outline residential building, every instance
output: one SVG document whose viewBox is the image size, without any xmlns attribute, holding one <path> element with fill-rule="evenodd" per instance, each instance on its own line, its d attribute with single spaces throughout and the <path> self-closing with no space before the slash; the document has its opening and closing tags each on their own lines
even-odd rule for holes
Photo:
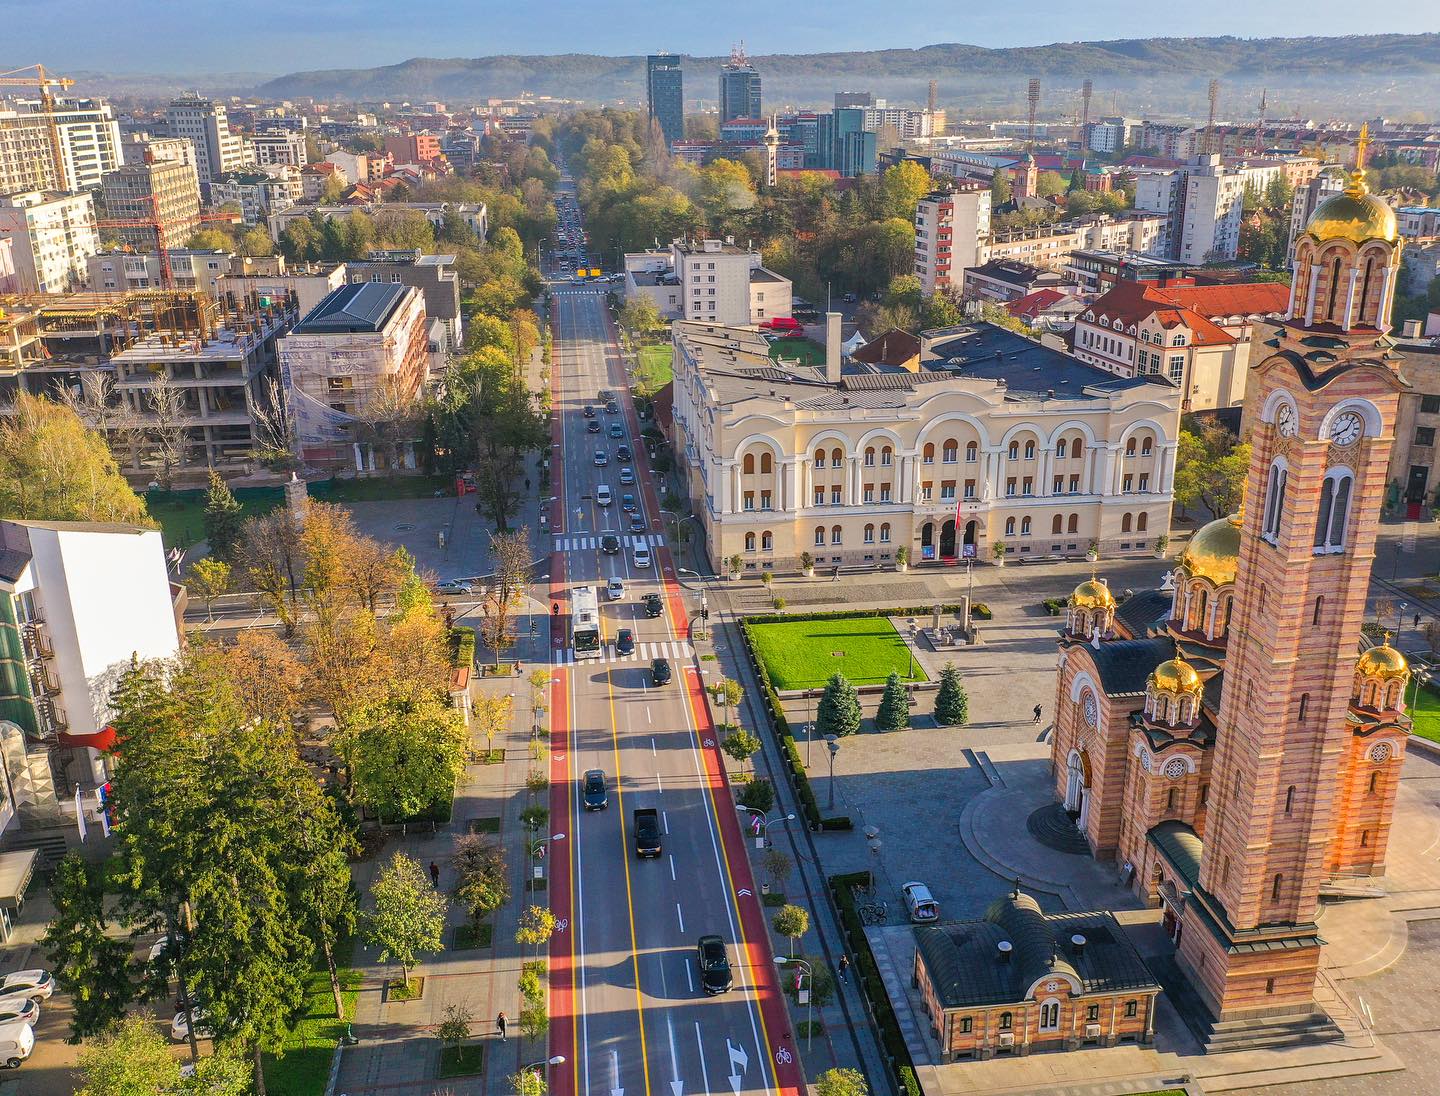
<svg viewBox="0 0 1440 1096">
<path fill-rule="evenodd" d="M 919 370 L 842 361 L 840 316 L 827 316 L 826 363 L 813 367 L 777 362 L 757 329 L 678 321 L 674 326 L 673 442 L 693 511 L 705 527 L 704 544 L 716 569 L 738 554 L 747 572 L 796 568 L 805 552 L 821 567 L 893 567 L 903 546 L 910 564 L 938 564 L 962 558 L 991 559 L 998 541 L 1020 559 L 1083 556 L 1092 541 L 1107 555 L 1151 551 L 1156 537 L 1168 533 L 1180 393 L 1162 377 L 1117 378 L 1043 344 L 985 323 L 923 333 Z"/>
<path fill-rule="evenodd" d="M 792 310 L 792 287 L 789 280 L 764 267 L 758 252 L 736 246 L 731 237 L 723 240 L 676 240 L 669 249 L 630 253 L 624 256 L 627 298 L 642 295 L 650 298 L 664 318 L 710 321 L 737 324 L 761 323 L 779 317 L 788 317 Z"/>
<path fill-rule="evenodd" d="M 1153 1044 L 1160 985 L 1114 915 L 1107 911 L 1045 913 L 1031 896 L 1021 891 L 1017 888 L 992 902 L 982 919 L 911 928 L 915 946 L 912 984 L 917 988 L 943 1063 L 1125 1044 Z"/>
<path fill-rule="evenodd" d="M 445 349 L 450 354 L 459 354 L 463 346 L 463 319 L 459 278 L 455 268 L 456 255 L 424 254 L 417 250 L 372 250 L 364 261 L 350 261 L 346 263 L 346 281 L 351 283 L 368 282 L 405 285 L 421 290 L 426 314 L 431 321 L 440 321 L 445 333 Z"/>
<path fill-rule="evenodd" d="M 0 522 L 0 634 L 10 667 L 0 686 L 0 831 L 15 825 L 74 825 L 76 792 L 93 811 L 95 790 L 108 779 L 108 763 L 102 753 L 116 744 L 109 697 L 132 661 L 170 658 L 180 649 L 179 618 L 183 614 L 184 589 L 171 584 L 160 531 L 113 523 L 5 521 Z"/>
<path fill-rule="evenodd" d="M 200 195 L 196 187 L 195 172 L 181 161 L 126 164 L 105 176 L 103 193 L 108 227 L 128 246 L 140 251 L 151 251 L 183 245 L 200 225 Z"/>
<path fill-rule="evenodd" d="M 372 415 L 381 421 L 397 407 L 418 401 L 426 379 L 429 357 L 429 329 L 422 291 L 403 284 L 366 282 L 347 284 L 329 295 L 280 341 L 279 357 L 286 404 L 294 422 L 302 457 L 308 463 L 331 468 L 350 467 L 358 471 L 373 470 L 397 459 L 404 467 L 415 467 L 413 445 L 407 442 L 390 452 L 375 443 Z"/>
<path fill-rule="evenodd" d="M 928 298 L 938 290 L 961 287 L 967 269 L 980 265 L 985 244 L 991 234 L 991 194 L 988 186 L 980 183 L 958 183 L 935 190 L 918 202 L 915 215 L 915 274 L 921 283 L 922 294 Z"/>
<path fill-rule="evenodd" d="M 11 240 L 14 275 L 21 293 L 57 293 L 72 290 L 84 284 L 87 274 L 87 260 L 100 249 L 92 193 L 84 192 L 67 194 L 33 191 L 0 197 L 0 239 Z"/>
<path fill-rule="evenodd" d="M 1434 510 L 1440 510 L 1440 439 L 1440 357 L 1440 338 L 1421 332 L 1421 321 L 1415 320 L 1403 324 L 1393 350 L 1403 356 L 1403 370 L 1410 387 L 1401 393 L 1396 417 L 1395 438 L 1387 474 L 1387 506 L 1392 514 L 1400 514 L 1409 520 L 1426 520 Z"/>
<path fill-rule="evenodd" d="M 374 183 L 383 178 L 390 162 L 384 154 L 355 154 L 340 150 L 334 150 L 326 154 L 326 162 L 336 165 L 351 183 Z"/>
<path fill-rule="evenodd" d="M 309 164 L 302 168 L 300 172 L 302 194 L 301 201 L 307 204 L 319 204 L 324 197 L 332 179 L 343 189 L 349 182 L 342 169 L 333 163 L 324 162 L 316 164 Z"/>
<path fill-rule="evenodd" d="M 181 162 L 190 167 L 195 175 L 197 193 L 199 193 L 199 177 L 194 143 L 187 138 L 153 136 L 145 132 L 131 132 L 122 136 L 122 165 L 142 163 L 148 160 L 158 162 Z"/>
<path fill-rule="evenodd" d="M 1265 321 L 1283 317 L 1289 305 L 1290 287 L 1280 283 L 1241 283 L 1201 286 L 1183 279 L 1178 283 L 1120 282 L 1086 307 L 1076 322 L 1072 350 L 1079 359 L 1122 377 L 1163 374 L 1182 391 L 1182 412 L 1239 405 L 1244 399 L 1252 346 L 1266 335 Z"/>
<path fill-rule="evenodd" d="M 211 181 L 211 202 L 217 206 L 233 203 L 240 205 L 243 222 L 248 225 L 265 224 L 272 214 L 281 212 L 298 203 L 304 191 L 299 168 L 283 167 L 271 167 L 269 171 L 231 172 L 220 175 Z"/>
<path fill-rule="evenodd" d="M 441 158 L 441 139 L 439 135 L 426 132 L 419 133 L 387 134 L 384 139 L 384 154 L 395 164 L 418 164 Z"/>
<path fill-rule="evenodd" d="M 246 165 L 244 142 L 240 135 L 231 131 L 226 110 L 223 105 L 197 96 L 183 96 L 172 101 L 166 108 L 166 127 L 170 136 L 190 139 L 194 147 L 196 167 L 199 177 L 202 196 L 208 200 L 210 180 L 226 173 L 243 170 Z"/>
<path fill-rule="evenodd" d="M 684 139 L 683 78 L 680 56 L 672 54 L 657 54 L 647 56 L 647 106 L 649 118 L 659 125 L 663 138 L 667 144 Z"/>
<path fill-rule="evenodd" d="M 1127 147 L 1134 145 L 1142 130 L 1144 124 L 1138 119 L 1119 117 L 1109 117 L 1090 124 L 1086 139 L 1086 147 L 1093 151 L 1105 153 L 1116 153 Z"/>
<path fill-rule="evenodd" d="M 1000 259 L 1019 261 L 1045 269 L 1060 269 L 1065 267 L 1074 252 L 1091 250 L 1148 254 L 1160 249 L 1167 222 L 1164 216 L 1154 213 L 1128 212 L 1117 215 L 1091 214 L 1073 220 L 993 234 L 981 249 L 981 260 Z"/>
<path fill-rule="evenodd" d="M 1218 155 L 1194 156 L 1183 168 L 1137 171 L 1135 208 L 1165 215 L 1169 221 L 1165 244 L 1166 256 L 1197 264 L 1219 259 L 1233 259 L 1237 254 L 1244 196 L 1248 187 L 1264 191 L 1271 181 L 1287 174 L 1284 160 L 1223 160 Z"/>
<path fill-rule="evenodd" d="M 346 263 L 322 263 L 290 267 L 280 255 L 265 269 L 246 269 L 249 260 L 234 260 L 230 272 L 217 281 L 217 296 L 226 295 L 252 309 L 268 308 L 276 301 L 292 301 L 294 314 L 302 317 L 310 314 L 329 295 L 346 284 Z"/>
<path fill-rule="evenodd" d="M 411 211 L 419 212 L 438 230 L 443 226 L 447 217 L 457 218 L 469 227 L 482 240 L 488 236 L 488 211 L 485 203 L 419 202 L 399 202 L 369 203 L 362 202 L 354 204 L 330 205 L 294 205 L 271 214 L 267 219 L 272 238 L 278 242 L 285 229 L 292 221 L 317 215 L 326 221 L 338 218 L 346 218 L 357 212 L 364 212 L 379 218 Z"/>
<path fill-rule="evenodd" d="M 730 60 L 722 66 L 719 78 L 719 123 L 724 123 L 736 118 L 759 118 L 763 117 L 761 91 L 761 77 L 746 58 L 743 48 L 732 48 Z"/>
<path fill-rule="evenodd" d="M 1000 305 L 1006 305 L 1046 288 L 1062 289 L 1073 285 L 1068 274 L 1058 271 L 1046 270 L 1017 261 L 995 259 L 966 270 L 961 285 L 961 293 L 965 299 Z"/>
<path fill-rule="evenodd" d="M 1003 306 L 1010 314 L 1032 328 L 1051 331 L 1069 331 L 1073 329 L 1077 318 L 1086 308 L 1086 301 L 1075 292 L 1076 287 L 1069 286 L 1062 288 L 1042 288 Z"/>
<path fill-rule="evenodd" d="M 1293 267 L 1296 245 L 1318 206 L 1328 198 L 1343 191 L 1345 183 L 1343 175 L 1338 172 L 1326 172 L 1318 174 L 1308 182 L 1296 187 L 1293 194 L 1287 246 L 1286 268 Z M 1404 218 L 1402 217 L 1402 235 L 1404 235 Z"/>
<path fill-rule="evenodd" d="M 246 138 L 254 164 L 259 167 L 276 166 L 305 167 L 309 161 L 304 132 L 294 132 L 281 129 L 254 134 Z"/>
<path fill-rule="evenodd" d="M 61 97 L 53 100 L 53 110 L 48 113 L 42 100 L 11 100 L 0 104 L 0 113 L 11 111 L 47 131 L 53 121 L 60 148 L 63 189 L 70 192 L 97 189 L 105 172 L 116 169 L 121 164 L 120 130 L 110 104 L 103 99 Z"/>
<path fill-rule="evenodd" d="M 1402 206 L 1396 210 L 1399 234 L 1408 240 L 1440 236 L 1440 207 Z M 1343 189 L 1343 180 L 1330 176 L 1331 193 L 1337 193 Z"/>
<path fill-rule="evenodd" d="M 1429 287 L 1436 277 L 1440 275 L 1440 237 L 1412 239 L 1402 252 L 1400 292 L 1408 295 L 1422 296 L 1428 293 Z"/>
<path fill-rule="evenodd" d="M 154 252 L 106 251 L 90 257 L 87 266 L 89 287 L 96 292 L 126 292 L 150 289 L 164 285 L 160 256 Z M 177 248 L 167 250 L 166 258 L 169 270 L 170 286 L 178 290 L 201 290 L 216 298 L 220 295 L 219 282 L 231 270 L 231 257 L 226 250 L 196 250 Z"/>
<path fill-rule="evenodd" d="M 53 190 L 58 181 L 48 126 L 43 117 L 0 107 L 0 194 Z"/>
<path fill-rule="evenodd" d="M 1096 296 L 1107 291 L 1120 281 L 1163 283 L 1192 277 L 1199 283 L 1199 275 L 1191 265 L 1136 252 L 1087 248 L 1075 250 L 1069 256 L 1061 268 L 1078 284 L 1085 295 Z"/>
<path fill-rule="evenodd" d="M 848 356 L 851 361 L 865 366 L 892 368 L 915 372 L 919 370 L 923 341 L 917 336 L 897 328 L 892 328 L 876 336 L 850 352 Z"/>
</svg>

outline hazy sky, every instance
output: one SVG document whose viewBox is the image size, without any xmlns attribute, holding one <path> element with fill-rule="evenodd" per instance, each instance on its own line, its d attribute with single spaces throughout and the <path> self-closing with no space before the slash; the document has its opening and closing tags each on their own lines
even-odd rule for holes
<svg viewBox="0 0 1440 1096">
<path fill-rule="evenodd" d="M 703 55 L 721 54 L 740 38 L 752 54 L 911 47 L 950 41 L 995 46 L 1044 44 L 1052 41 L 1233 34 L 1249 37 L 1440 32 L 1440 4 L 1433 0 L 1362 4 L 1349 0 L 1208 0 L 1204 3 L 1143 3 L 1137 0 L 1001 0 L 946 3 L 933 0 L 828 0 L 824 3 L 778 3 L 773 0 L 723 0 L 718 4 L 681 0 L 304 0 L 275 4 L 198 0 L 0 0 L 0 24 L 17 34 L 0 45 L 0 68 L 40 61 L 57 70 L 99 69 L 118 72 L 268 72 L 390 64 L 415 56 L 468 57 L 504 53 L 567 53 L 636 54 L 662 50 Z"/>
</svg>

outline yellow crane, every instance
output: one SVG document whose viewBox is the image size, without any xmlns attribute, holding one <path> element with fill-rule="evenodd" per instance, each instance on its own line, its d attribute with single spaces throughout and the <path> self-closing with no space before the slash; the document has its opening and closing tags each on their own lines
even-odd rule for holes
<svg viewBox="0 0 1440 1096">
<path fill-rule="evenodd" d="M 0 74 L 0 86 L 38 87 L 42 109 L 46 113 L 52 157 L 52 173 L 55 189 L 63 191 L 68 190 L 59 129 L 55 119 L 55 98 L 50 88 L 68 89 L 76 84 L 73 79 L 48 74 L 44 66 L 39 63 Z M 19 74 L 34 72 L 33 76 Z"/>
</svg>

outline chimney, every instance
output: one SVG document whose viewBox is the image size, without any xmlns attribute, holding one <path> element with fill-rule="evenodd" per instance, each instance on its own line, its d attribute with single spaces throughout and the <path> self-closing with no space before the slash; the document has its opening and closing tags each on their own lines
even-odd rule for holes
<svg viewBox="0 0 1440 1096">
<path fill-rule="evenodd" d="M 838 383 L 841 377 L 842 357 L 842 313 L 832 311 L 826 314 L 826 360 L 825 373 L 826 381 L 830 383 Z"/>
<path fill-rule="evenodd" d="M 1013 950 L 1013 946 L 1011 942 L 1007 940 L 1002 940 L 996 944 L 997 956 L 997 961 L 1001 963 L 1008 963 Z"/>
</svg>

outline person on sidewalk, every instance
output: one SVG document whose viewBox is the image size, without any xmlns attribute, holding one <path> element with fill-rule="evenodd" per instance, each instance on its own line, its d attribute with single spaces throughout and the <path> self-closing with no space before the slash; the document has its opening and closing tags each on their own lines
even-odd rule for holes
<svg viewBox="0 0 1440 1096">
<path fill-rule="evenodd" d="M 439 889 L 440 871 L 436 862 L 432 861 L 429 865 L 429 874 L 432 882 L 432 886 L 437 890 Z"/>
<path fill-rule="evenodd" d="M 842 954 L 838 962 L 838 970 L 841 983 L 848 984 L 848 970 L 850 965 L 850 961 L 848 955 Z"/>
<path fill-rule="evenodd" d="M 1043 707 L 1038 703 L 1033 710 L 1033 722 L 1037 724 L 1041 721 Z"/>
<path fill-rule="evenodd" d="M 496 1023 L 497 1030 L 502 1042 L 506 1042 L 507 1030 L 507 1018 L 502 1010 L 497 1016 Z"/>
</svg>

